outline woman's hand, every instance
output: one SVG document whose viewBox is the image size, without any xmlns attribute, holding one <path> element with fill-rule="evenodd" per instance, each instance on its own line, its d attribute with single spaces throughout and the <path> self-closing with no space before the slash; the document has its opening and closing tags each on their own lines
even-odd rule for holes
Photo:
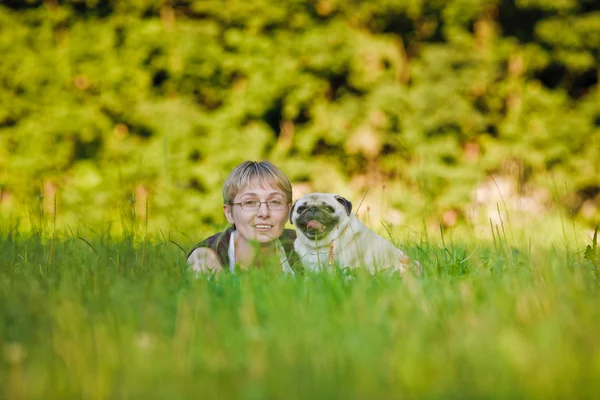
<svg viewBox="0 0 600 400">
<path fill-rule="evenodd" d="M 223 272 L 223 268 L 215 251 L 209 248 L 201 247 L 194 250 L 190 255 L 187 260 L 188 264 L 191 268 L 197 275 L 201 273 L 211 273 L 211 274 Z"/>
</svg>

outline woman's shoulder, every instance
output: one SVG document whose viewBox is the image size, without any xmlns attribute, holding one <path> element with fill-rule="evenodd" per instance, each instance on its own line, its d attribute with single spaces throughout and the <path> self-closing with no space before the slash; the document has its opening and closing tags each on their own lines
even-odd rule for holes
<svg viewBox="0 0 600 400">
<path fill-rule="evenodd" d="M 229 244 L 229 239 L 234 227 L 230 227 L 225 230 L 214 234 L 206 238 L 194 246 L 192 248 L 188 254 L 188 258 L 197 248 L 209 248 L 213 250 L 220 255 L 220 254 L 224 248 L 228 248 Z"/>
<path fill-rule="evenodd" d="M 284 229 L 284 230 L 281 236 L 280 237 L 280 241 L 281 239 L 282 243 L 287 242 L 293 242 L 296 238 L 296 231 L 293 229 Z"/>
<path fill-rule="evenodd" d="M 282 234 L 279 239 L 283 246 L 287 253 L 288 252 L 293 251 L 294 242 L 296 238 L 296 231 L 293 229 L 284 229 L 283 233 Z"/>
</svg>

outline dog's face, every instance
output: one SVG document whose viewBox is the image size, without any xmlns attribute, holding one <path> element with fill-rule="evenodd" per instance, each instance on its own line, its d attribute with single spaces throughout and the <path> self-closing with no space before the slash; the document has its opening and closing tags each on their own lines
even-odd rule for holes
<svg viewBox="0 0 600 400">
<path fill-rule="evenodd" d="M 290 215 L 290 222 L 296 227 L 298 231 L 311 240 L 317 240 L 325 238 L 343 221 L 347 220 L 351 213 L 352 205 L 350 201 L 338 195 L 327 193 L 312 193 L 299 198 L 293 205 Z"/>
</svg>

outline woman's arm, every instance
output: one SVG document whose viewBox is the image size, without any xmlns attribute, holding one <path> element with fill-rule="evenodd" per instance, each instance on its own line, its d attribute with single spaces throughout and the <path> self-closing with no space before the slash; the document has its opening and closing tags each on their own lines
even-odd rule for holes
<svg viewBox="0 0 600 400">
<path fill-rule="evenodd" d="M 205 247 L 201 247 L 194 250 L 189 256 L 187 260 L 187 263 L 196 274 L 201 273 L 219 273 L 223 271 L 223 267 L 220 262 L 217 253 L 213 250 L 209 248 Z"/>
</svg>

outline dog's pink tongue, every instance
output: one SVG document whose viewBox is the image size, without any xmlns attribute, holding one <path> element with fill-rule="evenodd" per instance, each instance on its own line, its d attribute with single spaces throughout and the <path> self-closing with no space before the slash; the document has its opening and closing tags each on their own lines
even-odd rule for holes
<svg viewBox="0 0 600 400">
<path fill-rule="evenodd" d="M 316 231 L 322 232 L 324 227 L 319 221 L 314 220 L 310 220 L 307 224 L 307 229 L 318 230 Z"/>
</svg>

